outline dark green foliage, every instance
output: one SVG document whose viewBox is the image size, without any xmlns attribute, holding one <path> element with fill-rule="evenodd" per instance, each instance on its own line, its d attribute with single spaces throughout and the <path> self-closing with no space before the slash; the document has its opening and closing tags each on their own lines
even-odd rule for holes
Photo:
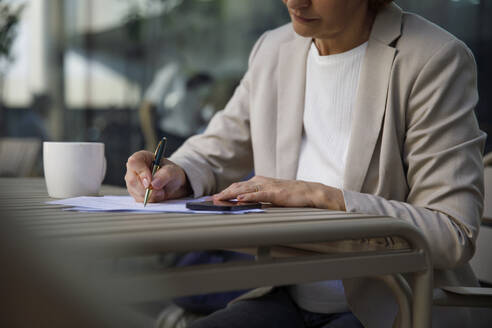
<svg viewBox="0 0 492 328">
<path fill-rule="evenodd" d="M 11 46 L 15 38 L 16 32 L 16 28 L 18 24 L 19 20 L 19 16 L 24 6 L 18 6 L 17 5 L 15 9 L 9 2 L 4 0 L 0 0 L 0 58 L 5 58 L 10 59 L 10 54 Z"/>
</svg>

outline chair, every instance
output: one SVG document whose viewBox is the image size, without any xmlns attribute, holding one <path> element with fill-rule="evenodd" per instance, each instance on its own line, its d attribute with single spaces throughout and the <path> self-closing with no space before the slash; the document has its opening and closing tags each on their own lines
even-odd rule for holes
<svg viewBox="0 0 492 328">
<path fill-rule="evenodd" d="M 481 228 L 478 236 L 476 253 L 470 262 L 474 272 L 482 285 L 492 285 L 492 258 L 489 253 L 492 248 L 492 153 L 488 153 L 484 158 L 484 183 L 485 187 L 484 202 L 484 210 Z M 434 289 L 434 305 L 443 306 L 478 307 L 483 307 L 492 308 L 492 288 L 476 287 L 444 287 L 439 289 Z"/>
<path fill-rule="evenodd" d="M 489 253 L 486 253 L 481 250 L 492 250 L 492 153 L 489 153 L 484 159 L 484 184 L 485 188 L 484 199 L 484 209 L 481 227 L 477 242 L 477 250 L 479 250 L 470 262 L 475 273 L 480 281 L 484 283 L 492 286 L 492 258 Z"/>
</svg>

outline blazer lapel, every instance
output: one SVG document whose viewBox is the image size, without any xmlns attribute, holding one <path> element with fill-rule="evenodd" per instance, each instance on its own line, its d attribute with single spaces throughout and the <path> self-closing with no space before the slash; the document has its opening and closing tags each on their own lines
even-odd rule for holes
<svg viewBox="0 0 492 328">
<path fill-rule="evenodd" d="M 311 39 L 295 36 L 293 40 L 282 45 L 279 54 L 278 86 L 277 97 L 278 101 L 277 116 L 276 168 L 276 178 L 295 179 L 297 170 L 300 148 L 302 139 L 306 70 L 306 61 Z"/>
<path fill-rule="evenodd" d="M 344 189 L 356 191 L 360 191 L 379 135 L 385 110 L 389 79 L 396 50 L 376 41 L 368 44 L 361 71 L 359 81 L 358 93 L 353 113 L 350 138 L 346 158 L 346 163 L 344 177 Z"/>
<path fill-rule="evenodd" d="M 381 129 L 386 106 L 389 83 L 393 64 L 397 49 L 389 45 L 401 34 L 401 9 L 395 5 L 391 5 L 378 15 L 374 24 L 363 61 L 360 75 L 356 101 L 353 113 L 350 139 L 346 157 L 346 163 L 344 177 L 344 189 L 356 191 L 361 191 L 363 184 Z"/>
</svg>

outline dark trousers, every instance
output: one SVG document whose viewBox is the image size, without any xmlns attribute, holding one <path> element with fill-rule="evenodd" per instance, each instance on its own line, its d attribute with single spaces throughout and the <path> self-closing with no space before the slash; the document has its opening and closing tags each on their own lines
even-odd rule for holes
<svg viewBox="0 0 492 328">
<path fill-rule="evenodd" d="M 299 308 L 293 301 L 286 290 L 279 288 L 270 293 L 261 297 L 237 302 L 204 318 L 198 320 L 191 324 L 190 328 L 300 328 L 364 328 L 358 319 L 350 312 L 331 314 L 322 314 L 305 311 Z"/>
</svg>

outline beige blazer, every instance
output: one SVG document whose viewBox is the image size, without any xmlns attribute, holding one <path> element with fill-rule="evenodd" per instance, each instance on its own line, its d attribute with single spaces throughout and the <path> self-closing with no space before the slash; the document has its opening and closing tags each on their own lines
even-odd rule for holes
<svg viewBox="0 0 492 328">
<path fill-rule="evenodd" d="M 474 111 L 478 100 L 475 62 L 469 49 L 455 37 L 419 16 L 403 12 L 395 5 L 390 5 L 378 14 L 371 33 L 361 71 L 347 156 L 343 190 L 347 211 L 385 215 L 408 221 L 420 228 L 429 241 L 433 263 L 436 269 L 436 284 L 476 284 L 467 264 L 473 254 L 483 206 L 483 168 L 481 155 L 486 135 L 479 130 Z M 225 109 L 213 118 L 204 134 L 190 138 L 170 159 L 184 167 L 196 196 L 213 193 L 244 177 L 254 168 L 257 175 L 295 180 L 303 131 L 303 112 L 307 55 L 311 39 L 298 36 L 289 24 L 266 33 L 258 40 L 251 53 L 248 70 Z M 396 314 L 396 304 L 383 286 L 371 280 L 358 279 L 344 282 L 349 306 L 366 327 L 391 327 Z"/>
</svg>

